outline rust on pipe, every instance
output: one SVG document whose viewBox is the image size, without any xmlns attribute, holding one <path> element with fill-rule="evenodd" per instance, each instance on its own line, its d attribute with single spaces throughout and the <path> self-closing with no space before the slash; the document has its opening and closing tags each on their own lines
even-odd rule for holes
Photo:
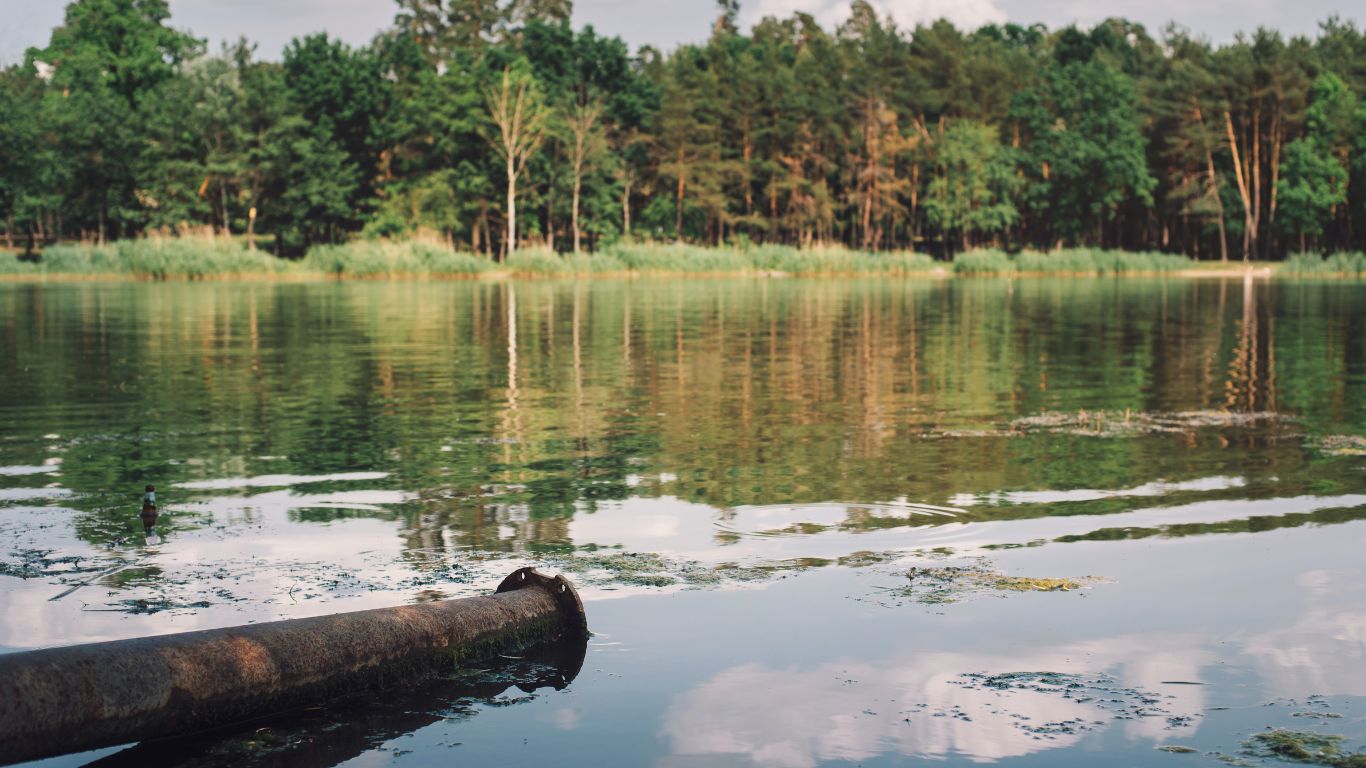
<svg viewBox="0 0 1366 768">
<path fill-rule="evenodd" d="M 583 605 L 568 580 L 523 568 L 506 577 L 494 595 L 146 638 L 0 655 L 0 765 L 197 731 L 298 707 L 339 693 L 378 688 L 453 669 L 464 663 L 544 642 L 587 637 Z"/>
</svg>

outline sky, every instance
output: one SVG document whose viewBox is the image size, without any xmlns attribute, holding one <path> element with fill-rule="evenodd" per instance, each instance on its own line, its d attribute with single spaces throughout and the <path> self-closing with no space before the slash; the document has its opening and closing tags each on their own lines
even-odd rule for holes
<svg viewBox="0 0 1366 768">
<path fill-rule="evenodd" d="M 1358 0 L 1131 0 L 872 0 L 873 4 L 904 27 L 943 16 L 969 29 L 988 22 L 1044 23 L 1053 28 L 1073 22 L 1088 26 L 1113 15 L 1143 22 L 1155 35 L 1171 20 L 1218 43 L 1230 40 L 1236 32 L 1267 26 L 1289 34 L 1314 34 L 1320 21 L 1334 14 L 1362 25 L 1366 18 L 1366 4 Z M 259 57 L 276 59 L 292 37 L 324 30 L 353 44 L 367 43 L 376 31 L 392 22 L 396 7 L 393 0 L 170 0 L 172 25 L 209 39 L 213 46 L 245 36 L 259 44 Z M 715 0 L 575 0 L 575 25 L 591 24 L 602 33 L 621 36 L 633 47 L 648 44 L 668 50 L 681 43 L 705 40 L 717 11 Z M 21 61 L 27 47 L 45 45 L 52 27 L 60 23 L 67 0 L 0 0 L 0 65 Z M 809 12 L 830 28 L 847 17 L 850 0 L 742 0 L 741 22 L 746 27 L 766 15 L 787 16 L 796 11 Z"/>
</svg>

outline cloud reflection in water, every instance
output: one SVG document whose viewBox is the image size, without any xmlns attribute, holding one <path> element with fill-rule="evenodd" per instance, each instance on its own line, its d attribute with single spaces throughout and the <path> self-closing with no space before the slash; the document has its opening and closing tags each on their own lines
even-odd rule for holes
<svg viewBox="0 0 1366 768">
<path fill-rule="evenodd" d="M 1214 658 L 1193 637 L 1177 635 L 1123 637 L 1075 644 L 1049 651 L 1024 654 L 982 654 L 908 651 L 881 662 L 834 660 L 814 667 L 778 669 L 754 663 L 732 667 L 673 699 L 663 730 L 677 756 L 743 756 L 765 768 L 807 768 L 829 760 L 863 761 L 888 752 L 910 757 L 938 759 L 955 756 L 986 762 L 1076 745 L 1088 731 L 1109 726 L 1118 717 L 1114 701 L 1080 691 L 1070 698 L 1063 688 L 1030 685 L 1002 690 L 972 683 L 964 674 L 1075 669 L 1084 658 L 1089 681 L 1109 673 L 1117 680 L 1098 689 L 1140 701 L 1158 700 L 1145 709 L 1157 715 L 1122 721 L 1127 737 L 1169 742 L 1193 735 L 1207 700 L 1203 686 L 1163 684 L 1167 681 L 1199 681 L 1201 668 Z"/>
</svg>

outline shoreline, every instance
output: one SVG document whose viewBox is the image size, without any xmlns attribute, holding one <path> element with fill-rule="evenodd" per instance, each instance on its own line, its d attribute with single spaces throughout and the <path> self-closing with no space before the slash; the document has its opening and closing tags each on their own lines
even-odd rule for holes
<svg viewBox="0 0 1366 768">
<path fill-rule="evenodd" d="M 1131 271 L 1111 273 L 1026 271 L 957 273 L 949 266 L 910 271 L 859 271 L 793 272 L 778 270 L 731 270 L 699 271 L 677 270 L 633 270 L 606 272 L 530 272 L 511 270 L 492 270 L 474 273 L 446 272 L 397 272 L 370 274 L 329 273 L 316 271 L 271 273 L 267 272 L 239 272 L 202 275 L 161 275 L 111 272 L 85 273 L 72 272 L 0 274 L 0 284 L 81 283 L 103 283 L 126 282 L 149 283 L 238 282 L 242 283 L 411 282 L 422 281 L 449 282 L 564 281 L 676 279 L 836 279 L 895 278 L 903 280 L 990 279 L 1147 279 L 1166 278 L 1207 280 L 1251 277 L 1255 280 L 1291 279 L 1357 280 L 1366 277 L 1348 273 L 1288 274 L 1276 264 L 1244 268 L 1200 267 L 1167 271 Z"/>
</svg>

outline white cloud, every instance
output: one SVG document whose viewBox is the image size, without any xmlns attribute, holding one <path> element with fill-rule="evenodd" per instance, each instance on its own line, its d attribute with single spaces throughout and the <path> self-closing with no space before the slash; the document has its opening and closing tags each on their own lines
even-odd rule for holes
<svg viewBox="0 0 1366 768">
<path fill-rule="evenodd" d="M 869 0 L 882 18 L 890 16 L 900 28 L 909 29 L 920 23 L 927 23 L 945 17 L 961 28 L 974 29 L 988 23 L 1000 23 L 1006 21 L 1007 15 L 995 0 Z M 808 12 L 827 29 L 833 29 L 849 17 L 851 5 L 850 0 L 758 0 L 745 6 L 740 20 L 747 25 L 754 23 L 767 16 L 786 18 L 797 12 Z"/>
</svg>

